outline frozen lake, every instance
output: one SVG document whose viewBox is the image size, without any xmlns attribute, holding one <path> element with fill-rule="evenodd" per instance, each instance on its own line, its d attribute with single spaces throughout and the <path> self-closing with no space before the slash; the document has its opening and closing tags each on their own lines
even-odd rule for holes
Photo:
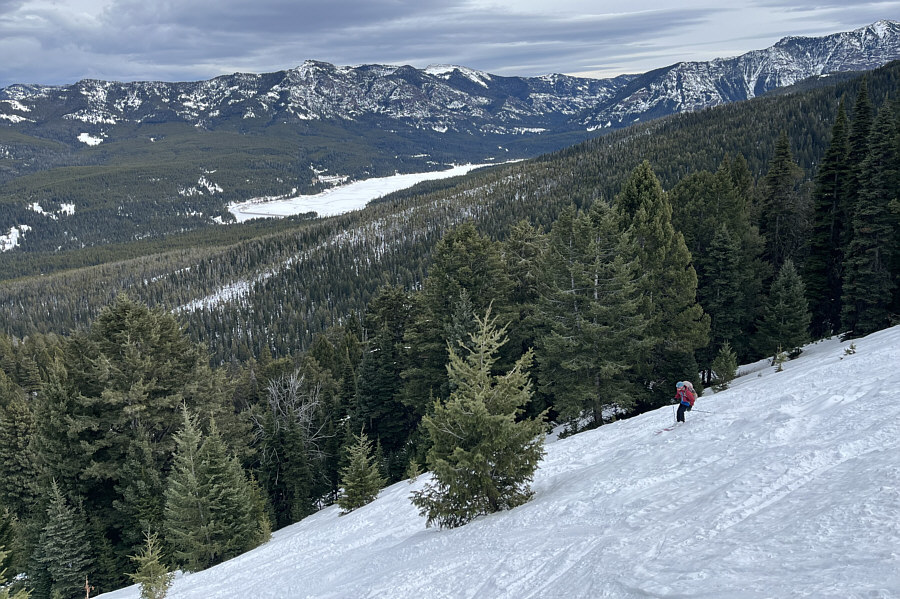
<svg viewBox="0 0 900 599">
<path fill-rule="evenodd" d="M 332 216 L 361 209 L 370 201 L 396 191 L 408 188 L 422 181 L 439 179 L 463 175 L 474 169 L 486 166 L 494 166 L 491 164 L 468 164 L 455 166 L 447 170 L 407 174 L 399 174 L 387 177 L 367 179 L 335 187 L 315 195 L 302 195 L 291 197 L 263 197 L 229 205 L 228 209 L 236 218 L 239 223 L 255 218 L 278 218 L 315 211 L 320 216 Z"/>
</svg>

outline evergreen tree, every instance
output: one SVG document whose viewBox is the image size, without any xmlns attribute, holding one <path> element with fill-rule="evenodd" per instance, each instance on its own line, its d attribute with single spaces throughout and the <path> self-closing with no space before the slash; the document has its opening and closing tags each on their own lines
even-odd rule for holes
<svg viewBox="0 0 900 599">
<path fill-rule="evenodd" d="M 719 391 L 726 390 L 735 376 L 738 366 L 737 357 L 727 340 L 722 345 L 715 359 L 712 364 L 712 368 L 715 373 L 715 379 L 716 383 L 714 387 L 715 391 Z"/>
<path fill-rule="evenodd" d="M 404 381 L 402 376 L 406 363 L 404 338 L 414 308 L 407 293 L 399 287 L 385 286 L 380 289 L 370 302 L 365 315 L 365 325 L 369 336 L 365 352 L 359 365 L 355 417 L 351 427 L 356 429 L 363 428 L 371 438 L 378 442 L 387 455 L 389 462 L 405 465 L 408 458 L 406 451 L 409 438 L 418 423 L 418 416 L 413 406 L 403 400 Z M 388 473 L 392 481 L 398 480 L 403 471 L 393 471 Z"/>
<path fill-rule="evenodd" d="M 164 478 L 157 465 L 149 437 L 142 428 L 135 432 L 135 440 L 128 448 L 116 490 L 119 497 L 113 502 L 113 507 L 119 512 L 122 524 L 122 542 L 136 550 L 141 544 L 141 530 L 146 531 L 160 527 L 163 519 L 164 497 Z"/>
<path fill-rule="evenodd" d="M 434 479 L 421 491 L 413 493 L 412 500 L 429 523 L 451 528 L 463 525 L 477 516 L 515 507 L 531 497 L 530 483 L 543 452 L 543 418 L 517 420 L 531 396 L 531 385 L 526 371 L 531 361 L 530 352 L 521 357 L 506 375 L 492 375 L 500 347 L 506 342 L 504 329 L 498 329 L 489 309 L 483 319 L 478 319 L 478 331 L 470 337 L 469 345 L 461 345 L 466 354 L 461 356 L 456 348 L 449 347 L 448 375 L 454 389 L 446 402 L 435 402 L 434 412 L 422 420 L 433 444 L 427 455 Z"/>
<path fill-rule="evenodd" d="M 199 571 L 211 563 L 212 547 L 209 499 L 204 493 L 200 455 L 201 433 L 195 416 L 183 404 L 182 409 L 182 426 L 174 436 L 175 446 L 172 469 L 168 477 L 165 493 L 164 524 L 166 544 L 171 548 L 173 556 L 185 571 Z"/>
<path fill-rule="evenodd" d="M 640 299 L 637 295 L 638 272 L 630 237 L 619 232 L 617 215 L 608 205 L 596 201 L 587 214 L 577 214 L 573 206 L 563 211 L 551 230 L 541 265 L 543 283 L 536 316 L 542 323 L 536 350 L 540 387 L 552 400 L 553 410 L 576 431 L 582 418 L 590 426 L 597 426 L 617 414 L 625 413 L 634 407 L 635 395 L 625 375 L 638 355 L 645 326 L 639 313 Z"/>
<path fill-rule="evenodd" d="M 23 355 L 18 365 L 18 380 L 21 387 L 29 394 L 35 394 L 42 388 L 42 381 L 39 369 L 35 361 L 29 355 Z"/>
<path fill-rule="evenodd" d="M 801 185 L 803 178 L 803 172 L 793 159 L 787 134 L 783 131 L 775 145 L 775 152 L 766 175 L 761 207 L 760 230 L 765 240 L 765 257 L 778 270 L 786 259 L 797 260 L 801 258 L 809 226 L 809 214 L 808 199 Z"/>
<path fill-rule="evenodd" d="M 744 269 L 743 257 L 739 240 L 732 235 L 725 223 L 716 230 L 707 253 L 708 263 L 706 274 L 707 283 L 701 295 L 698 290 L 705 311 L 710 315 L 710 345 L 704 353 L 703 368 L 712 368 L 710 360 L 710 348 L 740 340 L 747 334 L 746 329 L 749 314 L 745 308 L 745 281 L 747 273 Z"/>
<path fill-rule="evenodd" d="M 4 573 L 14 572 L 13 567 L 18 561 L 14 550 L 19 544 L 16 532 L 15 519 L 14 514 L 0 504 L 0 553 L 0 577 Z"/>
<path fill-rule="evenodd" d="M 862 166 L 869 152 L 869 144 L 872 128 L 875 118 L 875 112 L 869 97 L 868 86 L 868 77 L 864 76 L 861 80 L 853 109 L 852 119 L 848 136 L 848 151 L 847 160 L 850 171 L 849 176 L 847 194 L 848 216 L 851 220 L 854 216 L 855 206 L 859 199 L 859 192 L 864 181 Z M 848 237 L 845 241 L 845 245 L 849 244 L 852 237 L 852 229 Z"/>
<path fill-rule="evenodd" d="M 521 354 L 534 345 L 536 323 L 534 313 L 539 296 L 539 287 L 541 276 L 540 260 L 546 248 L 546 236 L 542 235 L 539 230 L 524 220 L 513 226 L 502 246 L 505 269 L 511 283 L 510 300 L 513 312 L 509 333 L 509 350 Z"/>
<path fill-rule="evenodd" d="M 36 400 L 34 423 L 34 446 L 37 460 L 41 467 L 39 486 L 49 491 L 51 480 L 55 480 L 65 495 L 80 496 L 87 490 L 80 476 L 84 463 L 83 456 L 78 452 L 73 452 L 69 434 L 71 427 L 71 415 L 75 410 L 72 391 L 68 383 L 68 375 L 62 361 L 56 360 L 50 365 L 47 384 Z"/>
<path fill-rule="evenodd" d="M 259 522 L 254 511 L 254 500 L 250 483 L 236 458 L 230 456 L 214 420 L 211 420 L 209 434 L 204 438 L 198 451 L 199 466 L 198 477 L 200 491 L 208 506 L 208 525 L 206 529 L 206 538 L 209 546 L 206 552 L 209 562 L 205 567 L 227 560 L 257 546 L 263 541 L 259 534 Z"/>
<path fill-rule="evenodd" d="M 897 282 L 897 273 L 892 270 L 900 253 L 898 245 L 898 222 L 890 207 L 891 202 L 896 200 L 900 183 L 898 167 L 897 128 L 892 108 L 885 106 L 880 111 L 873 127 L 869 152 L 862 165 L 861 187 L 858 192 L 858 200 L 852 211 L 852 237 L 846 253 L 842 321 L 842 325 L 851 337 L 864 336 L 890 325 L 893 295 Z"/>
<path fill-rule="evenodd" d="M 0 543 L 0 599 L 29 599 L 30 594 L 27 590 L 23 589 L 13 592 L 11 590 L 7 585 L 7 581 L 5 577 L 7 574 L 6 568 L 2 565 L 7 563 L 8 554 L 5 550 L 4 544 Z"/>
<path fill-rule="evenodd" d="M 791 260 L 787 260 L 782 266 L 772 286 L 759 330 L 758 342 L 761 353 L 768 355 L 774 355 L 782 349 L 789 353 L 799 353 L 799 348 L 809 341 L 809 328 L 810 316 L 803 283 Z"/>
<path fill-rule="evenodd" d="M 164 477 L 174 445 L 172 435 L 178 424 L 178 406 L 184 403 L 229 422 L 229 437 L 240 443 L 246 443 L 246 428 L 236 420 L 228 385 L 221 373 L 212 373 L 200 347 L 192 342 L 172 315 L 159 309 L 152 310 L 123 296 L 102 311 L 87 332 L 74 333 L 64 346 L 64 359 L 49 366 L 44 393 L 38 394 L 40 420 L 36 422 L 36 447 L 49 476 L 57 479 L 65 495 L 80 498 L 97 534 L 95 546 L 97 564 L 109 564 L 109 580 L 102 572 L 96 577 L 99 585 L 124 584 L 128 561 L 142 527 L 134 518 L 138 507 L 133 502 L 153 502 L 133 495 L 125 499 L 121 493 L 132 493 L 142 482 L 122 479 L 123 471 L 143 477 L 143 483 Z M 135 443 L 143 453 L 137 456 Z"/>
<path fill-rule="evenodd" d="M 751 223 L 753 182 L 744 159 L 740 155 L 724 159 L 715 174 L 704 171 L 693 173 L 681 179 L 671 192 L 674 228 L 684 234 L 698 278 L 697 299 L 711 319 L 710 344 L 696 353 L 702 369 L 708 373 L 715 348 L 726 338 L 730 339 L 740 357 L 750 358 L 750 346 L 743 340 L 754 332 L 751 324 L 761 302 L 762 280 L 768 278 L 767 270 L 761 259 L 763 244 L 757 229 Z M 740 331 L 733 331 L 736 321 L 742 324 Z"/>
<path fill-rule="evenodd" d="M 258 540 L 257 545 L 264 544 L 270 540 L 272 531 L 272 519 L 270 515 L 271 510 L 268 504 L 266 495 L 256 478 L 251 473 L 248 477 L 248 481 L 250 496 L 250 508 L 251 516 L 256 525 L 254 536 Z"/>
<path fill-rule="evenodd" d="M 40 595 L 51 596 L 57 593 L 64 599 L 75 599 L 84 591 L 84 582 L 91 569 L 91 547 L 87 537 L 86 525 L 82 513 L 69 505 L 56 484 L 52 482 L 50 490 L 50 503 L 47 509 L 47 522 L 42 531 L 37 552 L 37 561 L 44 572 L 48 587 L 36 589 Z"/>
<path fill-rule="evenodd" d="M 341 470 L 341 482 L 343 490 L 338 499 L 337 503 L 345 513 L 352 511 L 369 503 L 377 497 L 379 491 L 384 487 L 386 480 L 382 477 L 378 467 L 372 455 L 372 443 L 364 433 L 354 436 L 354 444 L 347 448 L 348 458 L 348 466 Z"/>
<path fill-rule="evenodd" d="M 162 548 L 157 534 L 145 530 L 145 542 L 140 553 L 131 557 L 137 567 L 137 572 L 128 575 L 132 581 L 140 585 L 140 599 L 164 599 L 174 579 L 174 572 L 170 572 L 161 560 Z"/>
<path fill-rule="evenodd" d="M 804 280 L 811 308 L 811 333 L 815 339 L 840 330 L 843 259 L 843 252 L 847 241 L 849 218 L 848 196 L 851 173 L 849 157 L 848 123 L 843 101 L 841 100 L 832 133 L 832 138 L 818 171 L 813 196 L 813 221 L 809 245 L 809 254 L 805 264 Z"/>
<path fill-rule="evenodd" d="M 37 492 L 36 481 L 38 470 L 31 443 L 34 429 L 34 419 L 23 393 L 0 371 L 0 393 L 3 397 L 0 407 L 0 506 L 4 506 L 20 517 L 24 517 L 33 503 Z"/>
<path fill-rule="evenodd" d="M 402 374 L 405 382 L 403 398 L 419 418 L 429 410 L 429 397 L 446 398 L 450 392 L 445 367 L 447 356 L 447 331 L 452 329 L 453 313 L 459 314 L 460 301 L 468 302 L 474 312 L 479 313 L 493 303 L 495 311 L 507 320 L 511 317 L 509 303 L 511 284 L 505 270 L 500 245 L 479 234 L 473 223 L 464 223 L 447 233 L 435 247 L 427 279 L 423 283 L 418 310 L 415 314 L 415 320 L 407 330 L 406 345 L 415 360 L 411 360 Z M 463 289 L 467 297 L 463 301 Z"/>
<path fill-rule="evenodd" d="M 312 345 L 309 350 L 308 355 L 316 360 L 321 367 L 329 371 L 333 378 L 337 379 L 340 374 L 341 374 L 337 367 L 338 360 L 334 346 L 324 334 L 320 334 L 315 337 Z"/>
<path fill-rule="evenodd" d="M 672 224 L 672 206 L 647 161 L 634 170 L 616 201 L 624 228 L 632 237 L 637 247 L 638 265 L 643 274 L 638 286 L 643 302 L 640 312 L 647 322 L 646 337 L 648 349 L 642 355 L 634 370 L 636 380 L 645 393 L 640 409 L 656 407 L 667 402 L 674 383 L 682 378 L 684 372 L 698 372 L 694 352 L 708 343 L 709 319 L 696 300 L 697 278 L 683 235 L 676 232 Z"/>
</svg>

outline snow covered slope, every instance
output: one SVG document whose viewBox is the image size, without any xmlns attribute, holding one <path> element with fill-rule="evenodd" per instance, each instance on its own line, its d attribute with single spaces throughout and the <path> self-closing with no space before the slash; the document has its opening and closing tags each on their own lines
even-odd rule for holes
<svg viewBox="0 0 900 599">
<path fill-rule="evenodd" d="M 831 340 L 812 345 L 780 374 L 763 363 L 747 368 L 728 391 L 702 396 L 684 426 L 656 434 L 673 419 L 671 406 L 549 444 L 546 457 L 535 477 L 533 501 L 514 510 L 485 517 L 456 530 L 426 529 L 407 497 L 425 481 L 402 482 L 383 491 L 374 503 L 343 517 L 334 506 L 276 533 L 268 544 L 210 570 L 177 578 L 170 599 L 247 598 L 442 598 L 763 597 L 868 598 L 900 597 L 900 326 L 855 341 L 856 354 L 844 355 L 850 344 Z M 137 598 L 136 587 L 102 596 L 107 599 Z"/>
</svg>

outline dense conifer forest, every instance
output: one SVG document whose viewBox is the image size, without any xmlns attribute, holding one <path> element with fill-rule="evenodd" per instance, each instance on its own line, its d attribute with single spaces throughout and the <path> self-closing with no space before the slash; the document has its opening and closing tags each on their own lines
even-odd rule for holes
<svg viewBox="0 0 900 599">
<path fill-rule="evenodd" d="M 735 364 L 767 357 L 789 360 L 805 342 L 834 334 L 855 338 L 897 323 L 900 310 L 900 116 L 895 98 L 900 65 L 893 64 L 857 79 L 647 123 L 542 157 L 395 194 L 361 211 L 329 219 L 299 217 L 205 230 L 127 245 L 44 255 L 3 255 L 0 312 L 0 568 L 27 574 L 20 581 L 40 596 L 77 597 L 87 576 L 99 591 L 120 587 L 155 554 L 171 569 L 201 570 L 265 542 L 271 532 L 335 502 L 350 511 L 369 501 L 379 486 L 428 470 L 448 475 L 415 501 L 430 521 L 445 527 L 528 500 L 527 483 L 542 452 L 534 434 L 553 423 L 572 433 L 667 404 L 676 381 L 726 385 Z M 470 460 L 465 451 L 494 454 L 510 475 L 479 471 L 477 482 L 455 480 L 452 460 Z M 441 433 L 458 426 L 468 446 L 455 446 Z M 462 487 L 484 490 L 463 504 L 453 492 Z"/>
</svg>

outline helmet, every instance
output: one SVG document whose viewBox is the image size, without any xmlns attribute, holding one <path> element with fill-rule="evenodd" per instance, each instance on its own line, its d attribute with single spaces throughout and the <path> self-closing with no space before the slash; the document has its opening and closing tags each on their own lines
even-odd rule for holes
<svg viewBox="0 0 900 599">
<path fill-rule="evenodd" d="M 682 381 L 678 381 L 675 386 L 676 386 L 677 389 L 681 389 L 686 384 Z"/>
</svg>

